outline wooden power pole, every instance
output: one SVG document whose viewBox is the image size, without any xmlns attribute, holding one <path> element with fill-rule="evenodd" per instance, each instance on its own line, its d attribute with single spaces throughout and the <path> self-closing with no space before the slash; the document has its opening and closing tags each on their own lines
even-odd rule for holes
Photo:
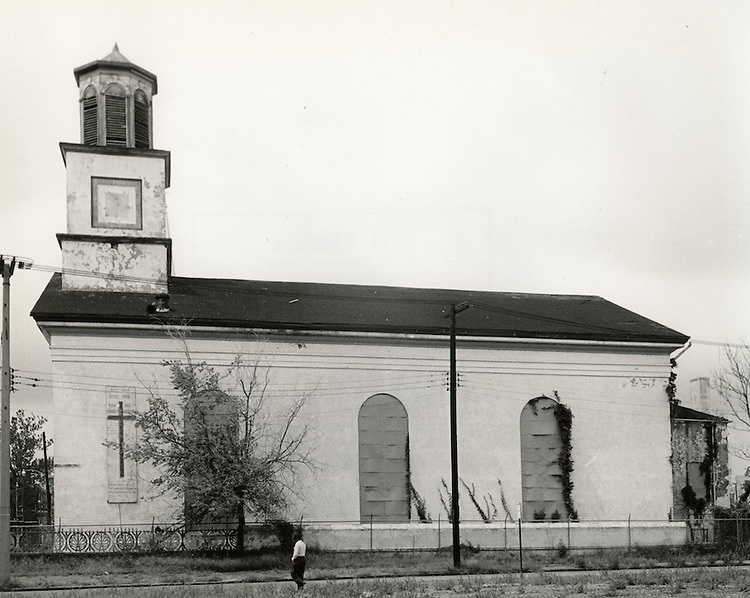
<svg viewBox="0 0 750 598">
<path fill-rule="evenodd" d="M 456 360 L 456 314 L 469 308 L 468 304 L 457 305 L 452 303 L 450 316 L 451 320 L 450 327 L 450 420 L 451 454 L 451 508 L 453 567 L 459 567 L 461 563 L 460 546 L 459 483 L 458 464 L 457 417 L 457 383 Z"/>
<path fill-rule="evenodd" d="M 11 380 L 10 355 L 10 279 L 16 267 L 23 268 L 31 268 L 31 261 L 13 256 L 0 255 L 0 268 L 2 272 L 2 296 L 3 300 L 2 319 L 2 388 L 0 404 L 0 587 L 7 588 L 10 583 L 10 544 L 11 540 L 10 529 L 11 510 L 10 503 L 10 402 Z"/>
</svg>

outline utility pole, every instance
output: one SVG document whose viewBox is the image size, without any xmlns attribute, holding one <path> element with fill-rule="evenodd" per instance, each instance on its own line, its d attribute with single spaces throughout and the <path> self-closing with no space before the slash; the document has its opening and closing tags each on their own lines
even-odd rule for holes
<svg viewBox="0 0 750 598">
<path fill-rule="evenodd" d="M 11 379 L 10 358 L 10 279 L 16 267 L 22 268 L 30 268 L 32 264 L 31 260 L 5 255 L 0 255 L 0 267 L 2 271 L 3 302 L 2 353 L 2 391 L 0 405 L 0 587 L 7 588 L 10 583 L 10 544 L 11 540 L 10 529 L 10 402 Z"/>
<path fill-rule="evenodd" d="M 464 303 L 458 306 L 451 304 L 450 345 L 450 424 L 451 446 L 451 479 L 452 483 L 451 498 L 452 537 L 453 555 L 453 567 L 459 567 L 461 563 L 460 547 L 459 485 L 458 462 L 457 417 L 457 405 L 456 401 L 457 393 L 456 352 L 456 314 L 468 309 L 469 305 Z"/>
</svg>

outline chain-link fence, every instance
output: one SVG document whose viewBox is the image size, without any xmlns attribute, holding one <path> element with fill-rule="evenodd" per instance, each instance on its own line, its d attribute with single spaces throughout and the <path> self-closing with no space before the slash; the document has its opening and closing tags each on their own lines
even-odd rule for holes
<svg viewBox="0 0 750 598">
<path fill-rule="evenodd" d="M 713 520 L 713 541 L 722 546 L 736 548 L 744 547 L 750 544 L 750 518 L 736 516 L 734 517 L 718 517 Z"/>
</svg>

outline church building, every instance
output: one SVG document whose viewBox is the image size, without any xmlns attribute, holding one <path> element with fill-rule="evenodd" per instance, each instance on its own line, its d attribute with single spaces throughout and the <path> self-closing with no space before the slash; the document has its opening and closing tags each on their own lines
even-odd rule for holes
<svg viewBox="0 0 750 598">
<path fill-rule="evenodd" d="M 171 387 L 164 361 L 183 357 L 186 342 L 192 356 L 221 369 L 239 355 L 260 360 L 269 367 L 268 393 L 273 407 L 304 393 L 309 396 L 299 416 L 310 429 L 309 443 L 317 467 L 302 473 L 287 517 L 316 524 L 423 526 L 440 521 L 447 528 L 446 504 L 451 477 L 450 392 L 450 325 L 455 310 L 458 469 L 461 480 L 460 509 L 462 521 L 535 521 L 668 520 L 673 506 L 669 403 L 670 357 L 687 343 L 687 336 L 596 296 L 557 295 L 254 280 L 250 266 L 245 280 L 179 277 L 172 270 L 172 245 L 167 226 L 166 192 L 170 185 L 170 152 L 153 148 L 153 100 L 157 92 L 157 76 L 124 58 L 116 46 L 108 56 L 74 69 L 80 99 L 81 143 L 60 143 L 67 176 L 67 230 L 58 234 L 63 271 L 53 275 L 31 313 L 50 346 L 54 380 L 55 520 L 63 525 L 127 525 L 173 520 L 180 503 L 157 495 L 152 484 L 156 472 L 125 458 L 123 448 L 136 439 L 135 417 L 155 387 L 167 397 Z"/>
</svg>

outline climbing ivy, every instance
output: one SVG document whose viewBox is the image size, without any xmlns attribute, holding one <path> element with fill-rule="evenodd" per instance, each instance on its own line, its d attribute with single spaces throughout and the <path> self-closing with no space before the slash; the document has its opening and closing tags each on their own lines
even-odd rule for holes
<svg viewBox="0 0 750 598">
<path fill-rule="evenodd" d="M 556 417 L 561 435 L 561 449 L 557 460 L 561 470 L 561 479 L 563 500 L 569 518 L 576 520 L 578 519 L 578 514 L 574 506 L 572 494 L 574 484 L 572 480 L 572 474 L 574 467 L 574 462 L 572 456 L 572 425 L 573 415 L 571 410 L 568 406 L 561 402 L 557 391 L 554 392 L 557 402 L 554 412 Z"/>
<path fill-rule="evenodd" d="M 715 424 L 708 423 L 704 425 L 704 430 L 706 446 L 706 452 L 703 460 L 700 465 L 699 470 L 703 475 L 704 479 L 706 496 L 710 502 L 713 498 L 714 492 L 712 480 L 712 472 L 718 456 L 718 450 L 714 428 Z"/>
<path fill-rule="evenodd" d="M 420 522 L 426 523 L 430 523 L 432 520 L 431 516 L 427 509 L 425 499 L 419 493 L 413 484 L 411 472 L 410 447 L 410 438 L 407 433 L 405 447 L 405 453 L 407 468 L 407 492 L 410 498 L 409 517 L 411 520 L 411 503 L 415 508 Z"/>
<path fill-rule="evenodd" d="M 677 388 L 676 383 L 677 375 L 676 371 L 677 365 L 677 361 L 674 359 L 670 359 L 670 367 L 671 365 L 669 380 L 665 388 L 665 391 L 668 397 L 670 404 L 675 404 L 678 402 L 676 398 Z"/>
</svg>

